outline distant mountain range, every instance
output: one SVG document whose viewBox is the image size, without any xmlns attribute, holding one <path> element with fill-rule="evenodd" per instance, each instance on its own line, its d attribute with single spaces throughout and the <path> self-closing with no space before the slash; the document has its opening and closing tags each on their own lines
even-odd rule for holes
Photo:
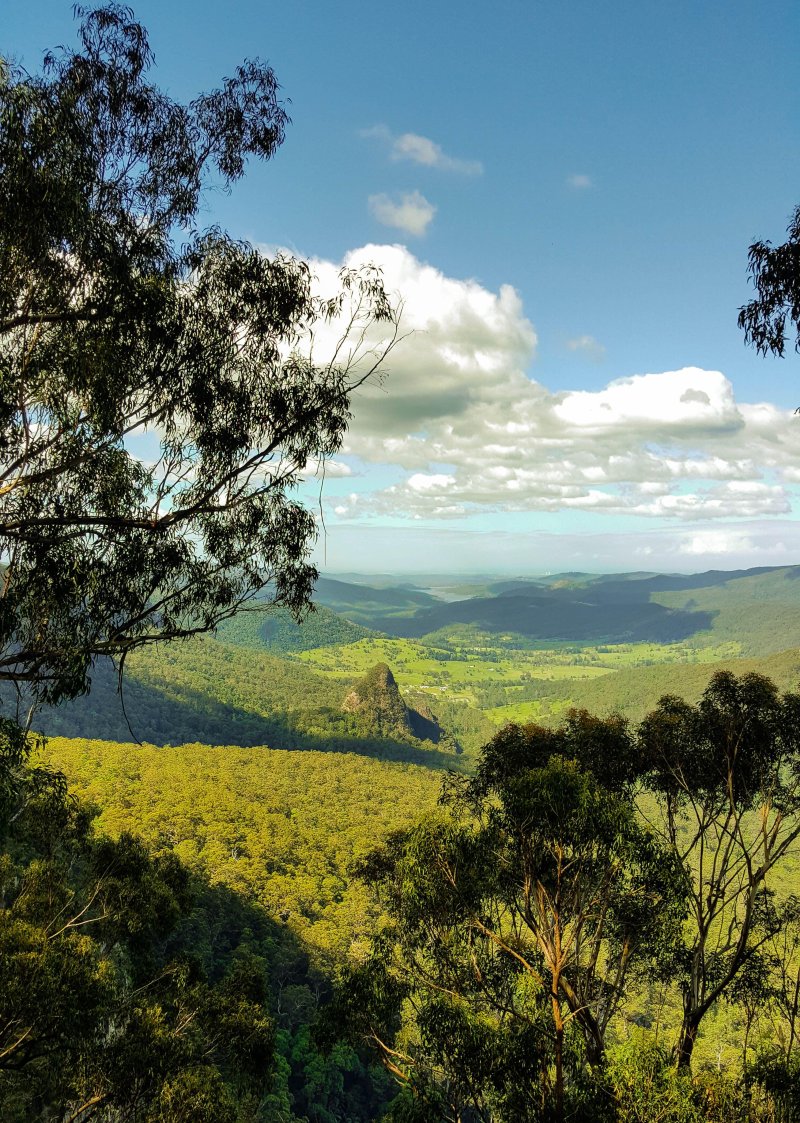
<svg viewBox="0 0 800 1123">
<path fill-rule="evenodd" d="M 472 628 L 499 639 L 510 646 L 546 646 L 560 643 L 711 642 L 716 638 L 737 638 L 745 654 L 770 654 L 800 642 L 800 566 L 727 571 L 713 570 L 694 575 L 641 573 L 604 575 L 559 574 L 536 580 L 503 580 L 487 586 L 483 594 L 445 602 L 428 593 L 402 586 L 378 588 L 321 577 L 316 590 L 317 601 L 353 623 L 398 637 L 446 641 L 448 629 Z"/>
</svg>

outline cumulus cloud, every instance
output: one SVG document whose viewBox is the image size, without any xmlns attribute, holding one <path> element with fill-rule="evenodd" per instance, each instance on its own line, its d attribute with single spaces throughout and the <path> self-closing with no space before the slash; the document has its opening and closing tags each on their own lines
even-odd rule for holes
<svg viewBox="0 0 800 1123">
<path fill-rule="evenodd" d="M 395 161 L 408 161 L 431 168 L 473 176 L 482 174 L 483 167 L 480 161 L 457 158 L 446 154 L 440 145 L 427 137 L 411 132 L 395 135 L 384 125 L 378 125 L 360 132 L 362 136 L 379 140 L 388 146 L 391 159 Z"/>
<path fill-rule="evenodd" d="M 580 173 L 573 173 L 568 176 L 566 182 L 569 187 L 578 190 L 585 190 L 593 187 L 593 181 L 589 175 Z"/>
<path fill-rule="evenodd" d="M 585 334 L 567 340 L 566 345 L 567 349 L 573 352 L 582 354 L 594 362 L 600 362 L 605 358 L 606 350 L 604 346 L 591 335 Z"/>
<path fill-rule="evenodd" d="M 385 194 L 370 195 L 368 202 L 372 214 L 381 224 L 401 230 L 413 236 L 423 236 L 436 212 L 436 208 L 419 191 L 403 194 L 398 201 Z"/>
<path fill-rule="evenodd" d="M 768 403 L 739 403 L 729 380 L 720 372 L 692 367 L 670 372 L 651 372 L 613 380 L 598 390 L 551 391 L 528 376 L 538 340 L 517 293 L 510 285 L 491 291 L 474 280 L 449 278 L 400 246 L 370 246 L 350 253 L 343 264 L 354 267 L 371 261 L 381 267 L 388 289 L 402 295 L 404 340 L 387 359 L 385 385 L 364 385 L 353 399 L 354 419 L 342 454 L 366 465 L 392 465 L 395 483 L 351 499 L 336 499 L 341 517 L 380 514 L 453 520 L 476 511 L 576 511 L 634 515 L 680 523 L 733 518 L 774 518 L 788 513 L 800 476 L 800 419 Z M 313 265 L 322 287 L 335 285 L 337 265 L 320 261 Z"/>
</svg>

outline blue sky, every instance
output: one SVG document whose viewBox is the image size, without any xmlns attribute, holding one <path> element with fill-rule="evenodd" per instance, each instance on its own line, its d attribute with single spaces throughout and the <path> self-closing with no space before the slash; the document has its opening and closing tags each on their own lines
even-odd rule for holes
<svg viewBox="0 0 800 1123">
<path fill-rule="evenodd" d="M 156 52 L 155 79 L 178 99 L 212 87 L 246 55 L 269 60 L 291 104 L 292 128 L 274 161 L 252 169 L 230 196 L 209 195 L 204 218 L 262 246 L 284 246 L 313 261 L 321 277 L 345 259 L 378 261 L 405 302 L 411 338 L 391 355 L 385 387 L 359 397 L 349 450 L 333 466 L 322 494 L 327 536 L 319 559 L 333 570 L 420 570 L 691 569 L 800 562 L 800 417 L 800 360 L 792 353 L 782 361 L 761 358 L 743 346 L 735 311 L 749 297 L 745 253 L 754 237 L 781 240 L 791 211 L 800 200 L 797 55 L 800 7 L 781 0 L 762 6 L 731 0 L 536 3 L 367 5 L 313 2 L 149 3 L 134 5 Z M 73 39 L 69 4 L 35 0 L 4 11 L 0 48 L 35 71 L 44 49 Z"/>
</svg>

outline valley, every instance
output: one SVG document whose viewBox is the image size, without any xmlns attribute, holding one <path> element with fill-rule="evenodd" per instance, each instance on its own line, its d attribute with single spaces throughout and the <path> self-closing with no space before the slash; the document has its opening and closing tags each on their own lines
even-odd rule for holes
<svg viewBox="0 0 800 1123">
<path fill-rule="evenodd" d="M 309 1029 L 338 969 L 368 956 L 370 938 L 388 919 L 354 868 L 381 840 L 426 818 L 435 820 L 442 781 L 450 773 L 470 774 L 482 746 L 509 721 L 556 726 L 573 707 L 640 720 L 668 692 L 696 702 L 717 669 L 766 674 L 785 692 L 800 684 L 800 609 L 795 602 L 800 566 L 730 575 L 563 577 L 529 585 L 487 582 L 459 588 L 460 599 L 439 601 L 408 586 L 320 580 L 317 611 L 297 626 L 283 610 L 247 612 L 222 625 L 215 637 L 175 643 L 130 656 L 123 680 L 124 712 L 112 667 L 99 665 L 89 695 L 37 713 L 36 724 L 48 737 L 39 759 L 65 773 L 74 794 L 96 810 L 95 830 L 115 837 L 131 829 L 156 851 L 169 847 L 212 891 L 228 893 L 254 910 L 247 937 L 268 966 L 270 986 L 283 997 L 276 1011 L 282 1066 L 278 1090 L 297 1117 L 322 1104 L 364 1121 L 388 1095 L 382 1077 L 351 1053 L 318 1054 Z M 721 1005 L 709 1015 L 696 1046 L 698 1065 L 738 1066 L 739 1027 L 730 1007 Z M 655 1002 L 666 1026 L 677 1026 L 681 1012 L 674 996 L 637 983 L 628 1000 L 626 1025 L 647 1025 Z M 563 635 L 550 635 L 561 606 L 569 605 L 573 622 L 583 600 L 594 605 L 593 619 Z M 202 938 L 212 964 L 226 945 L 226 920 L 210 918 Z M 778 881 L 781 893 L 791 891 L 797 868 L 794 860 Z M 347 1090 L 356 1076 L 364 1114 Z M 515 631 L 508 629 L 512 601 Z"/>
<path fill-rule="evenodd" d="M 297 625 L 285 610 L 247 611 L 222 624 L 214 638 L 195 639 L 133 654 L 126 663 L 121 704 L 112 667 L 99 664 L 90 695 L 37 715 L 41 730 L 47 734 L 177 744 L 188 741 L 290 749 L 351 750 L 410 759 L 426 749 L 418 742 L 375 737 L 368 720 L 346 712 L 341 705 L 350 685 L 377 664 L 387 664 L 408 700 L 447 713 L 446 725 L 468 754 L 476 752 L 494 729 L 509 721 L 555 722 L 571 706 L 639 718 L 665 693 L 676 692 L 695 701 L 715 669 L 764 670 L 783 690 L 797 686 L 800 615 L 796 585 L 800 566 L 727 573 L 718 571 L 697 575 L 566 575 L 534 581 L 441 585 L 446 601 L 404 584 L 373 586 L 322 577 L 318 584 L 317 609 Z M 563 621 L 563 634 L 553 634 L 559 620 Z"/>
</svg>

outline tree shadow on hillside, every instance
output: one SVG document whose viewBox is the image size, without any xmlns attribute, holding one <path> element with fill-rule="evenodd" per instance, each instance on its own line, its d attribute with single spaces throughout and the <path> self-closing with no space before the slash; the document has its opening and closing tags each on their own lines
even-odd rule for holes
<svg viewBox="0 0 800 1123">
<path fill-rule="evenodd" d="M 36 712 L 32 726 L 47 736 L 74 737 L 121 742 L 139 741 L 161 746 L 196 742 L 211 745 L 248 747 L 265 746 L 276 749 L 347 752 L 393 762 L 411 763 L 437 769 L 457 768 L 458 758 L 451 752 L 416 746 L 402 740 L 372 736 L 359 729 L 355 718 L 327 707 L 299 709 L 295 712 L 260 715 L 214 699 L 189 687 L 172 688 L 171 693 L 126 677 L 124 685 L 124 707 L 117 689 L 116 673 L 110 665 L 97 664 L 90 694 L 55 707 L 43 706 Z M 0 691 L 4 709 L 12 709 L 14 700 L 9 690 Z"/>
<path fill-rule="evenodd" d="M 569 596 L 544 594 L 509 595 L 459 602 L 423 611 L 411 620 L 396 622 L 393 634 L 407 638 L 417 638 L 454 624 L 472 625 L 489 633 L 513 633 L 531 640 L 550 642 L 616 643 L 637 642 L 669 643 L 682 641 L 710 627 L 712 618 L 709 612 L 671 609 L 649 601 L 649 594 L 621 599 L 601 593 L 571 590 Z"/>
<path fill-rule="evenodd" d="M 211 983 L 219 983 L 241 961 L 261 969 L 266 983 L 268 1008 L 277 1028 L 276 1047 L 281 1059 L 276 1068 L 270 1098 L 282 1118 L 347 1118 L 356 1123 L 367 1123 L 378 1116 L 395 1091 L 379 1068 L 349 1049 L 324 1055 L 317 1050 L 310 1029 L 331 996 L 330 964 L 321 965 L 292 929 L 291 905 L 278 917 L 271 916 L 262 906 L 224 885 L 214 884 L 197 872 L 193 876 L 195 903 L 191 912 L 161 945 L 159 958 L 164 963 L 187 958 L 197 964 Z M 309 1071 L 316 1078 L 309 1082 Z"/>
</svg>

